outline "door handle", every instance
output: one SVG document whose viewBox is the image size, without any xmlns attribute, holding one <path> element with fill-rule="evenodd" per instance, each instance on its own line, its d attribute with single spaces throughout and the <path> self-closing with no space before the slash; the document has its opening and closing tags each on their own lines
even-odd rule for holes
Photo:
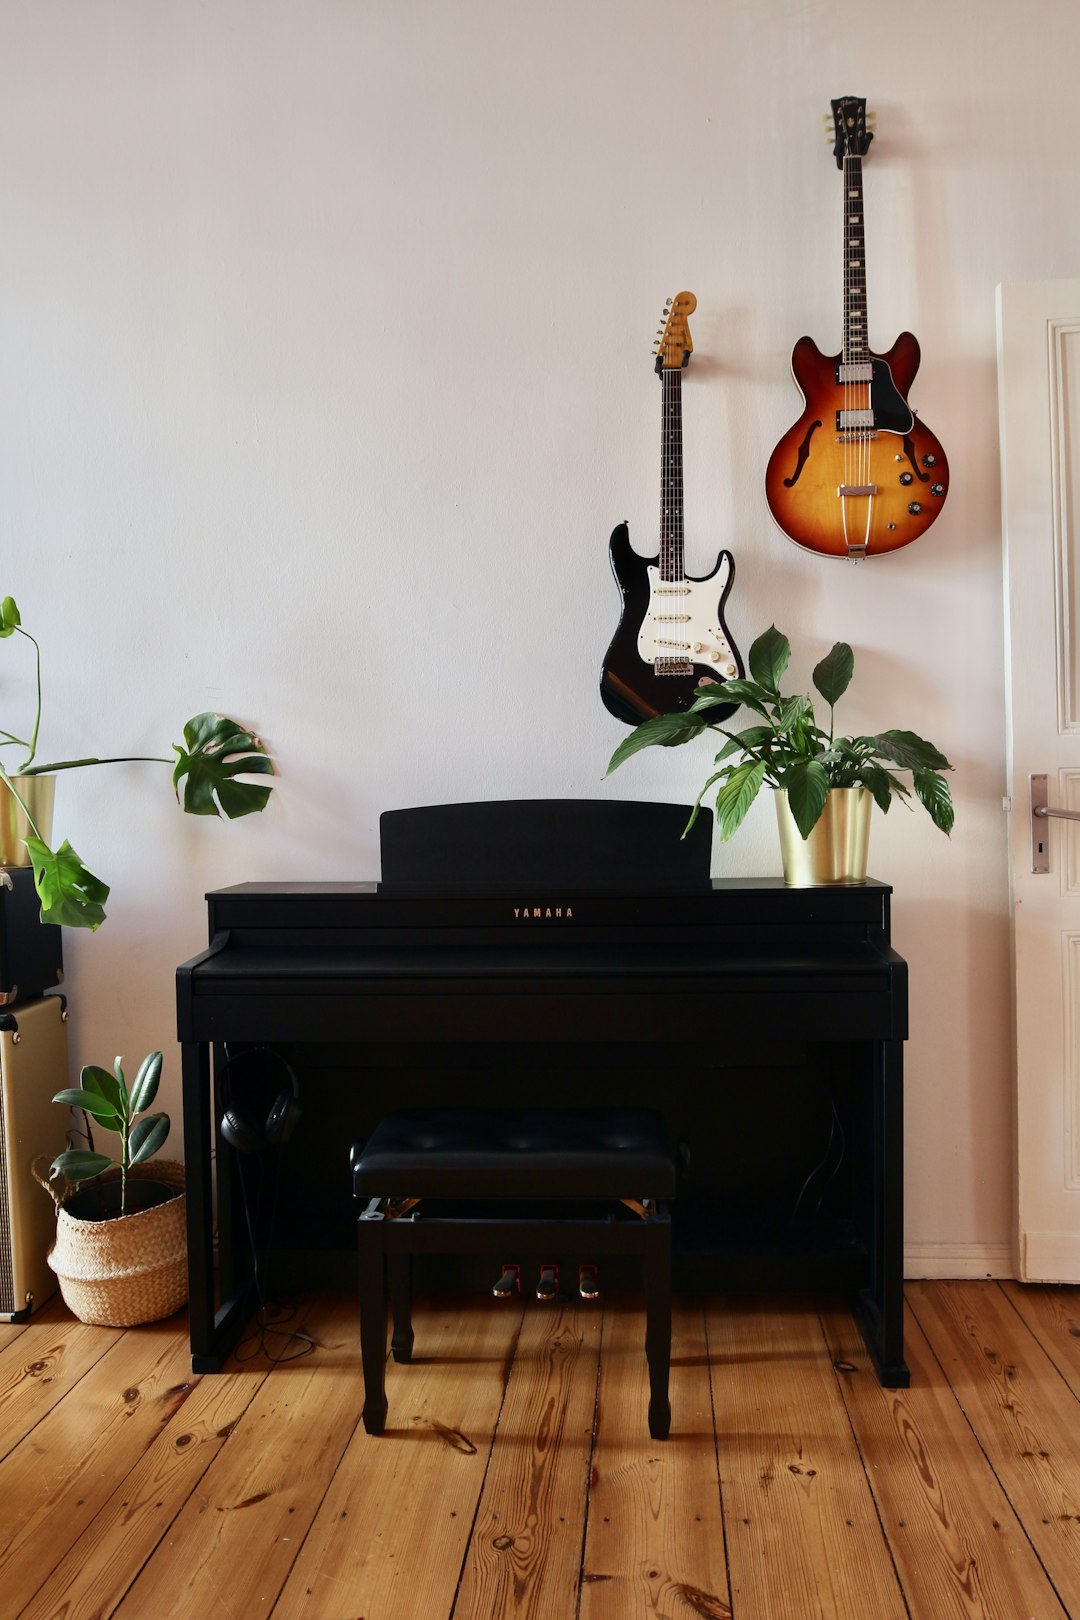
<svg viewBox="0 0 1080 1620">
<path fill-rule="evenodd" d="M 1030 776 L 1031 843 L 1031 870 L 1033 874 L 1045 874 L 1050 871 L 1048 834 L 1044 824 L 1050 818 L 1072 821 L 1080 821 L 1080 811 L 1050 806 L 1047 802 L 1047 773 L 1037 773 Z"/>
</svg>

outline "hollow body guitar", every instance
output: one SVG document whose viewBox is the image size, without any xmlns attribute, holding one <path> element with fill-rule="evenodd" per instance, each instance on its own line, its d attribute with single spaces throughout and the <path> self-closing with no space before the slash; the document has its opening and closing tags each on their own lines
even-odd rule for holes
<svg viewBox="0 0 1080 1620">
<path fill-rule="evenodd" d="M 836 140 L 834 152 L 844 177 L 844 341 L 841 353 L 825 356 L 808 336 L 800 339 L 792 354 L 792 371 L 805 400 L 805 410 L 774 449 L 766 469 L 765 489 L 769 508 L 780 529 L 794 542 L 821 555 L 858 559 L 897 550 L 920 537 L 939 515 L 948 491 L 948 465 L 940 442 L 911 409 L 906 398 L 919 366 L 920 348 L 913 334 L 904 331 L 886 353 L 871 352 L 867 343 L 862 157 L 874 136 L 866 128 L 864 99 L 844 97 L 832 103 Z"/>
<path fill-rule="evenodd" d="M 697 686 L 743 675 L 742 659 L 724 623 L 724 607 L 734 579 L 734 561 L 729 551 L 722 551 L 711 574 L 697 577 L 686 574 L 683 515 L 681 374 L 692 350 L 687 318 L 696 306 L 694 294 L 681 291 L 666 309 L 656 367 L 662 382 L 661 515 L 661 549 L 655 557 L 643 557 L 632 548 L 627 523 L 618 524 L 610 538 L 608 557 L 623 600 L 620 621 L 604 661 L 600 685 L 602 699 L 609 712 L 629 726 L 648 718 L 690 708 Z M 711 710 L 717 721 L 735 712 L 736 703 Z"/>
</svg>

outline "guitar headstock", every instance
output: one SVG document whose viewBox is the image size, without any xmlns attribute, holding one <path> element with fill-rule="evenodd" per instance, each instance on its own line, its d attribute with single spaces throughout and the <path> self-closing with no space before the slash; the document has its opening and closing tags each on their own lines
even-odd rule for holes
<svg viewBox="0 0 1080 1620">
<path fill-rule="evenodd" d="M 683 290 L 665 304 L 662 317 L 663 324 L 658 330 L 653 349 L 656 371 L 679 369 L 687 364 L 693 347 L 688 324 L 688 317 L 696 308 L 697 299 L 693 293 Z"/>
<path fill-rule="evenodd" d="M 874 117 L 866 114 L 866 98 L 845 96 L 831 100 L 832 115 L 825 115 L 827 139 L 833 140 L 833 152 L 838 168 L 843 169 L 844 158 L 865 155 L 874 137 L 873 125 Z"/>
</svg>

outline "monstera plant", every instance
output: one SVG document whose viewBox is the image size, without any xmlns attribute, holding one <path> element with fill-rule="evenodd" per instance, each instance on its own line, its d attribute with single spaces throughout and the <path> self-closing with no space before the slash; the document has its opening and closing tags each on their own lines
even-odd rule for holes
<svg viewBox="0 0 1080 1620">
<path fill-rule="evenodd" d="M 262 810 L 270 797 L 271 785 L 245 781 L 241 777 L 274 775 L 274 766 L 263 744 L 242 723 L 212 712 L 201 713 L 185 723 L 183 744 L 173 743 L 173 756 L 94 756 L 41 763 L 36 760 L 42 707 L 40 647 L 23 625 L 15 600 L 10 595 L 0 600 L 0 640 L 17 636 L 29 641 L 35 650 L 36 710 L 28 738 L 0 728 L 0 793 L 12 795 L 25 817 L 30 833 L 25 839 L 44 922 L 96 930 L 104 920 L 109 887 L 87 867 L 66 839 L 53 849 L 47 831 L 39 825 L 32 808 L 31 785 L 34 779 L 91 766 L 148 760 L 172 766 L 173 785 L 182 810 L 196 815 L 221 815 L 230 819 Z M 16 765 L 4 761 L 4 750 L 21 749 L 23 756 Z"/>
</svg>

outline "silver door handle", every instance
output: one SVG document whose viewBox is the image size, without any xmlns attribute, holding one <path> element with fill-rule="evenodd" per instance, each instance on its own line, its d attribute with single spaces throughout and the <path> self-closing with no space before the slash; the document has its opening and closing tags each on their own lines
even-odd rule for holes
<svg viewBox="0 0 1080 1620">
<path fill-rule="evenodd" d="M 1069 821 L 1080 821 L 1080 811 L 1050 806 L 1047 802 L 1047 773 L 1037 773 L 1030 775 L 1031 850 L 1031 870 L 1033 874 L 1047 874 L 1050 869 L 1048 836 L 1044 824 L 1048 818 L 1061 819 Z"/>
</svg>

